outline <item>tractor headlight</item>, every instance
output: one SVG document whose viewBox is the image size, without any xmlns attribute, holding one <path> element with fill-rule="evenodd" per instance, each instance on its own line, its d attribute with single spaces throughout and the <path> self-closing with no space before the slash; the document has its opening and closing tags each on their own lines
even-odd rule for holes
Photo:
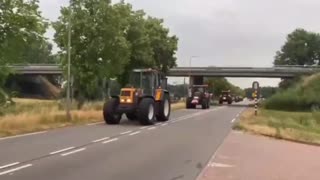
<svg viewBox="0 0 320 180">
<path fill-rule="evenodd" d="M 132 103 L 132 100 L 131 99 L 127 99 L 126 102 L 128 103 Z"/>
<path fill-rule="evenodd" d="M 121 103 L 124 103 L 125 101 L 125 99 L 121 99 Z"/>
</svg>

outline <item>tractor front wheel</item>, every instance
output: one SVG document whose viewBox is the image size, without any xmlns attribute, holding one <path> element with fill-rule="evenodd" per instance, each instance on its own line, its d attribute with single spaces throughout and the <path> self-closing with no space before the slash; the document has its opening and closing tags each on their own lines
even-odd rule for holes
<svg viewBox="0 0 320 180">
<path fill-rule="evenodd" d="M 202 109 L 207 109 L 208 108 L 208 104 L 206 100 L 203 100 L 202 103 Z"/>
<path fill-rule="evenodd" d="M 116 112 L 120 102 L 119 103 L 119 99 L 115 98 L 113 98 L 108 101 L 108 102 L 104 104 L 103 112 L 103 116 L 106 123 L 107 124 L 111 124 L 111 125 L 115 124 L 119 124 L 121 119 L 122 114 L 119 114 Z"/>
<path fill-rule="evenodd" d="M 170 116 L 171 110 L 171 106 L 170 99 L 168 94 L 165 94 L 163 100 L 160 102 L 159 107 L 159 111 L 157 116 L 156 117 L 158 121 L 163 121 L 161 122 L 168 121 Z"/>
<path fill-rule="evenodd" d="M 144 125 L 151 125 L 155 123 L 155 103 L 153 99 L 151 98 L 143 98 L 139 104 L 138 114 L 138 118 L 141 124 Z"/>
</svg>

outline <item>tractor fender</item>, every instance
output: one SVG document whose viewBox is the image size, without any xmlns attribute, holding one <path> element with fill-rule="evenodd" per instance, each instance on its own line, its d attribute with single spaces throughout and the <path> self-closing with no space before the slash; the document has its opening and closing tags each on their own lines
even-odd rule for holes
<svg viewBox="0 0 320 180">
<path fill-rule="evenodd" d="M 165 95 L 168 95 L 170 100 L 170 94 L 168 90 L 163 89 L 157 89 L 158 92 L 160 90 L 161 91 L 161 95 L 162 96 L 158 97 L 156 92 L 155 99 L 157 101 L 163 101 Z"/>
</svg>

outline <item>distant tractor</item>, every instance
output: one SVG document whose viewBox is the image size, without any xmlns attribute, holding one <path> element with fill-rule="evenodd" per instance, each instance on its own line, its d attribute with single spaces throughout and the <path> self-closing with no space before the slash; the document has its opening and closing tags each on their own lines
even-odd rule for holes
<svg viewBox="0 0 320 180">
<path fill-rule="evenodd" d="M 225 102 L 229 103 L 227 104 L 232 104 L 233 100 L 233 98 L 231 94 L 230 90 L 228 91 L 222 91 L 222 92 L 219 99 L 219 104 L 223 104 Z"/>
<path fill-rule="evenodd" d="M 192 85 L 189 92 L 189 96 L 186 101 L 186 108 L 189 109 L 196 108 L 198 104 L 202 106 L 202 109 L 209 109 L 210 107 L 210 94 L 208 91 L 208 85 Z"/>
<path fill-rule="evenodd" d="M 168 121 L 170 116 L 171 110 L 171 106 L 170 95 L 167 89 L 167 78 L 160 72 L 156 70 L 152 69 L 135 69 L 130 75 L 128 87 L 122 88 L 119 96 L 112 96 L 112 98 L 106 102 L 103 109 L 103 113 L 104 119 L 107 124 L 119 124 L 121 119 L 122 115 L 125 114 L 129 120 L 137 120 L 143 125 L 151 125 L 158 121 L 162 122 L 164 121 Z"/>
</svg>

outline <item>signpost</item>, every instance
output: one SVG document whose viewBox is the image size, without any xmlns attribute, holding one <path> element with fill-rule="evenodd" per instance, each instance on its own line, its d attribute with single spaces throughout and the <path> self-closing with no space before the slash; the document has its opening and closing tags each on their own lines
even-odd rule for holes
<svg viewBox="0 0 320 180">
<path fill-rule="evenodd" d="M 254 83 L 253 81 L 252 87 L 253 93 L 252 95 L 254 99 L 255 103 L 255 114 L 257 117 L 258 111 L 258 106 L 257 101 L 259 96 L 260 98 L 260 87 L 259 82 L 255 81 Z"/>
</svg>

